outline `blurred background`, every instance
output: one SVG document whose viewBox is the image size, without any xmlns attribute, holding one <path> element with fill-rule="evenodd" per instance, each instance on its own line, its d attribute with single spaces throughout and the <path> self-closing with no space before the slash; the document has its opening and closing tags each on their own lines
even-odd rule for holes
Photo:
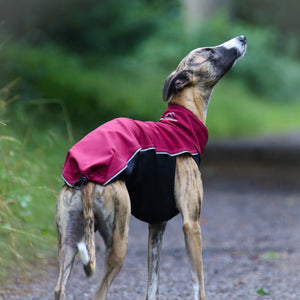
<svg viewBox="0 0 300 300">
<path fill-rule="evenodd" d="M 207 125 L 211 140 L 262 135 L 279 135 L 300 129 L 300 21 L 299 16 L 300 2 L 295 0 L 164 0 L 134 0 L 130 1 L 114 0 L 0 0 L 0 212 L 0 278 L 6 276 L 15 265 L 10 262 L 15 261 L 25 271 L 32 267 L 32 262 L 56 256 L 56 239 L 54 218 L 56 195 L 62 183 L 60 175 L 66 153 L 70 146 L 88 132 L 111 118 L 122 116 L 144 120 L 158 120 L 166 107 L 162 100 L 162 88 L 165 79 L 188 52 L 197 47 L 217 45 L 235 36 L 244 34 L 248 41 L 248 50 L 245 56 L 216 87 L 209 109 Z"/>
</svg>

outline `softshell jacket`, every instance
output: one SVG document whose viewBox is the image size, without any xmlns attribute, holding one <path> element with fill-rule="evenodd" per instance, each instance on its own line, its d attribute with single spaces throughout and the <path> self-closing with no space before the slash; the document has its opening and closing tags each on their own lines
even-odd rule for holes
<svg viewBox="0 0 300 300">
<path fill-rule="evenodd" d="M 193 113 L 181 106 L 171 104 L 158 122 L 149 121 L 145 122 L 124 118 L 118 118 L 104 124 L 91 132 L 71 148 L 68 153 L 63 168 L 63 178 L 68 185 L 76 188 L 87 180 L 96 182 L 105 185 L 114 180 L 121 179 L 125 181 L 130 197 L 132 214 L 139 219 L 149 223 L 158 223 L 169 220 L 178 213 L 175 203 L 174 194 L 174 182 L 176 162 L 176 156 L 185 153 L 191 154 L 198 164 L 208 139 L 208 133 L 205 126 Z"/>
</svg>

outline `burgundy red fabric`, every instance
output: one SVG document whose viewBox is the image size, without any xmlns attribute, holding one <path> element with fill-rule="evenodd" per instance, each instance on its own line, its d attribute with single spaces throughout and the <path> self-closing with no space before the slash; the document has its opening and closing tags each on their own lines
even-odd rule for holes
<svg viewBox="0 0 300 300">
<path fill-rule="evenodd" d="M 208 133 L 204 124 L 192 113 L 183 107 L 176 105 L 170 105 L 158 122 L 149 121 L 145 122 L 124 118 L 118 118 L 104 124 L 91 132 L 71 148 L 67 155 L 62 175 L 66 183 L 70 186 L 74 186 L 83 178 L 105 185 L 116 179 L 124 179 L 128 188 L 132 203 L 132 213 L 141 209 L 134 209 L 146 201 L 150 201 L 149 205 L 142 208 L 142 212 L 135 213 L 138 218 L 150 223 L 158 222 L 171 216 L 162 216 L 156 218 L 156 212 L 151 213 L 151 217 L 145 217 L 152 208 L 152 201 L 156 201 L 158 206 L 162 203 L 158 198 L 164 198 L 169 197 L 174 203 L 174 180 L 176 156 L 183 153 L 190 153 L 195 158 L 201 156 L 208 139 Z M 177 211 L 174 206 L 172 217 Z M 150 174 L 151 169 L 157 173 Z M 166 183 L 164 177 L 168 177 Z M 143 185 L 145 191 L 142 191 Z"/>
</svg>

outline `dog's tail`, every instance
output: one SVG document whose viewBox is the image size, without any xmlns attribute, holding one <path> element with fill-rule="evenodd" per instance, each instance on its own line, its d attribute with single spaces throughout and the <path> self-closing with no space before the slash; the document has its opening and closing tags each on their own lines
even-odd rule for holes
<svg viewBox="0 0 300 300">
<path fill-rule="evenodd" d="M 85 272 L 88 277 L 94 273 L 95 269 L 96 262 L 95 253 L 95 236 L 94 213 L 94 196 L 95 184 L 91 182 L 86 183 L 88 184 L 82 186 L 81 190 L 82 196 L 83 215 L 84 221 L 84 235 L 82 241 L 77 244 L 78 248 L 82 262 L 83 262 Z"/>
</svg>

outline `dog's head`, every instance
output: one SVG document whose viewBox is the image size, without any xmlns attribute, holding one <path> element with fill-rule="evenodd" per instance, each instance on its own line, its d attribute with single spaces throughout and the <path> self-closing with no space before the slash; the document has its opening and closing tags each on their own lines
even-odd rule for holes
<svg viewBox="0 0 300 300">
<path fill-rule="evenodd" d="M 239 36 L 228 41 L 216 47 L 210 47 L 198 48 L 190 52 L 179 64 L 176 70 L 169 75 L 165 82 L 163 90 L 163 100 L 168 101 L 173 96 L 184 89 L 185 87 L 196 86 L 200 89 L 212 89 L 222 76 L 226 74 L 238 59 L 242 58 L 246 51 L 247 44 L 245 36 Z"/>
</svg>

